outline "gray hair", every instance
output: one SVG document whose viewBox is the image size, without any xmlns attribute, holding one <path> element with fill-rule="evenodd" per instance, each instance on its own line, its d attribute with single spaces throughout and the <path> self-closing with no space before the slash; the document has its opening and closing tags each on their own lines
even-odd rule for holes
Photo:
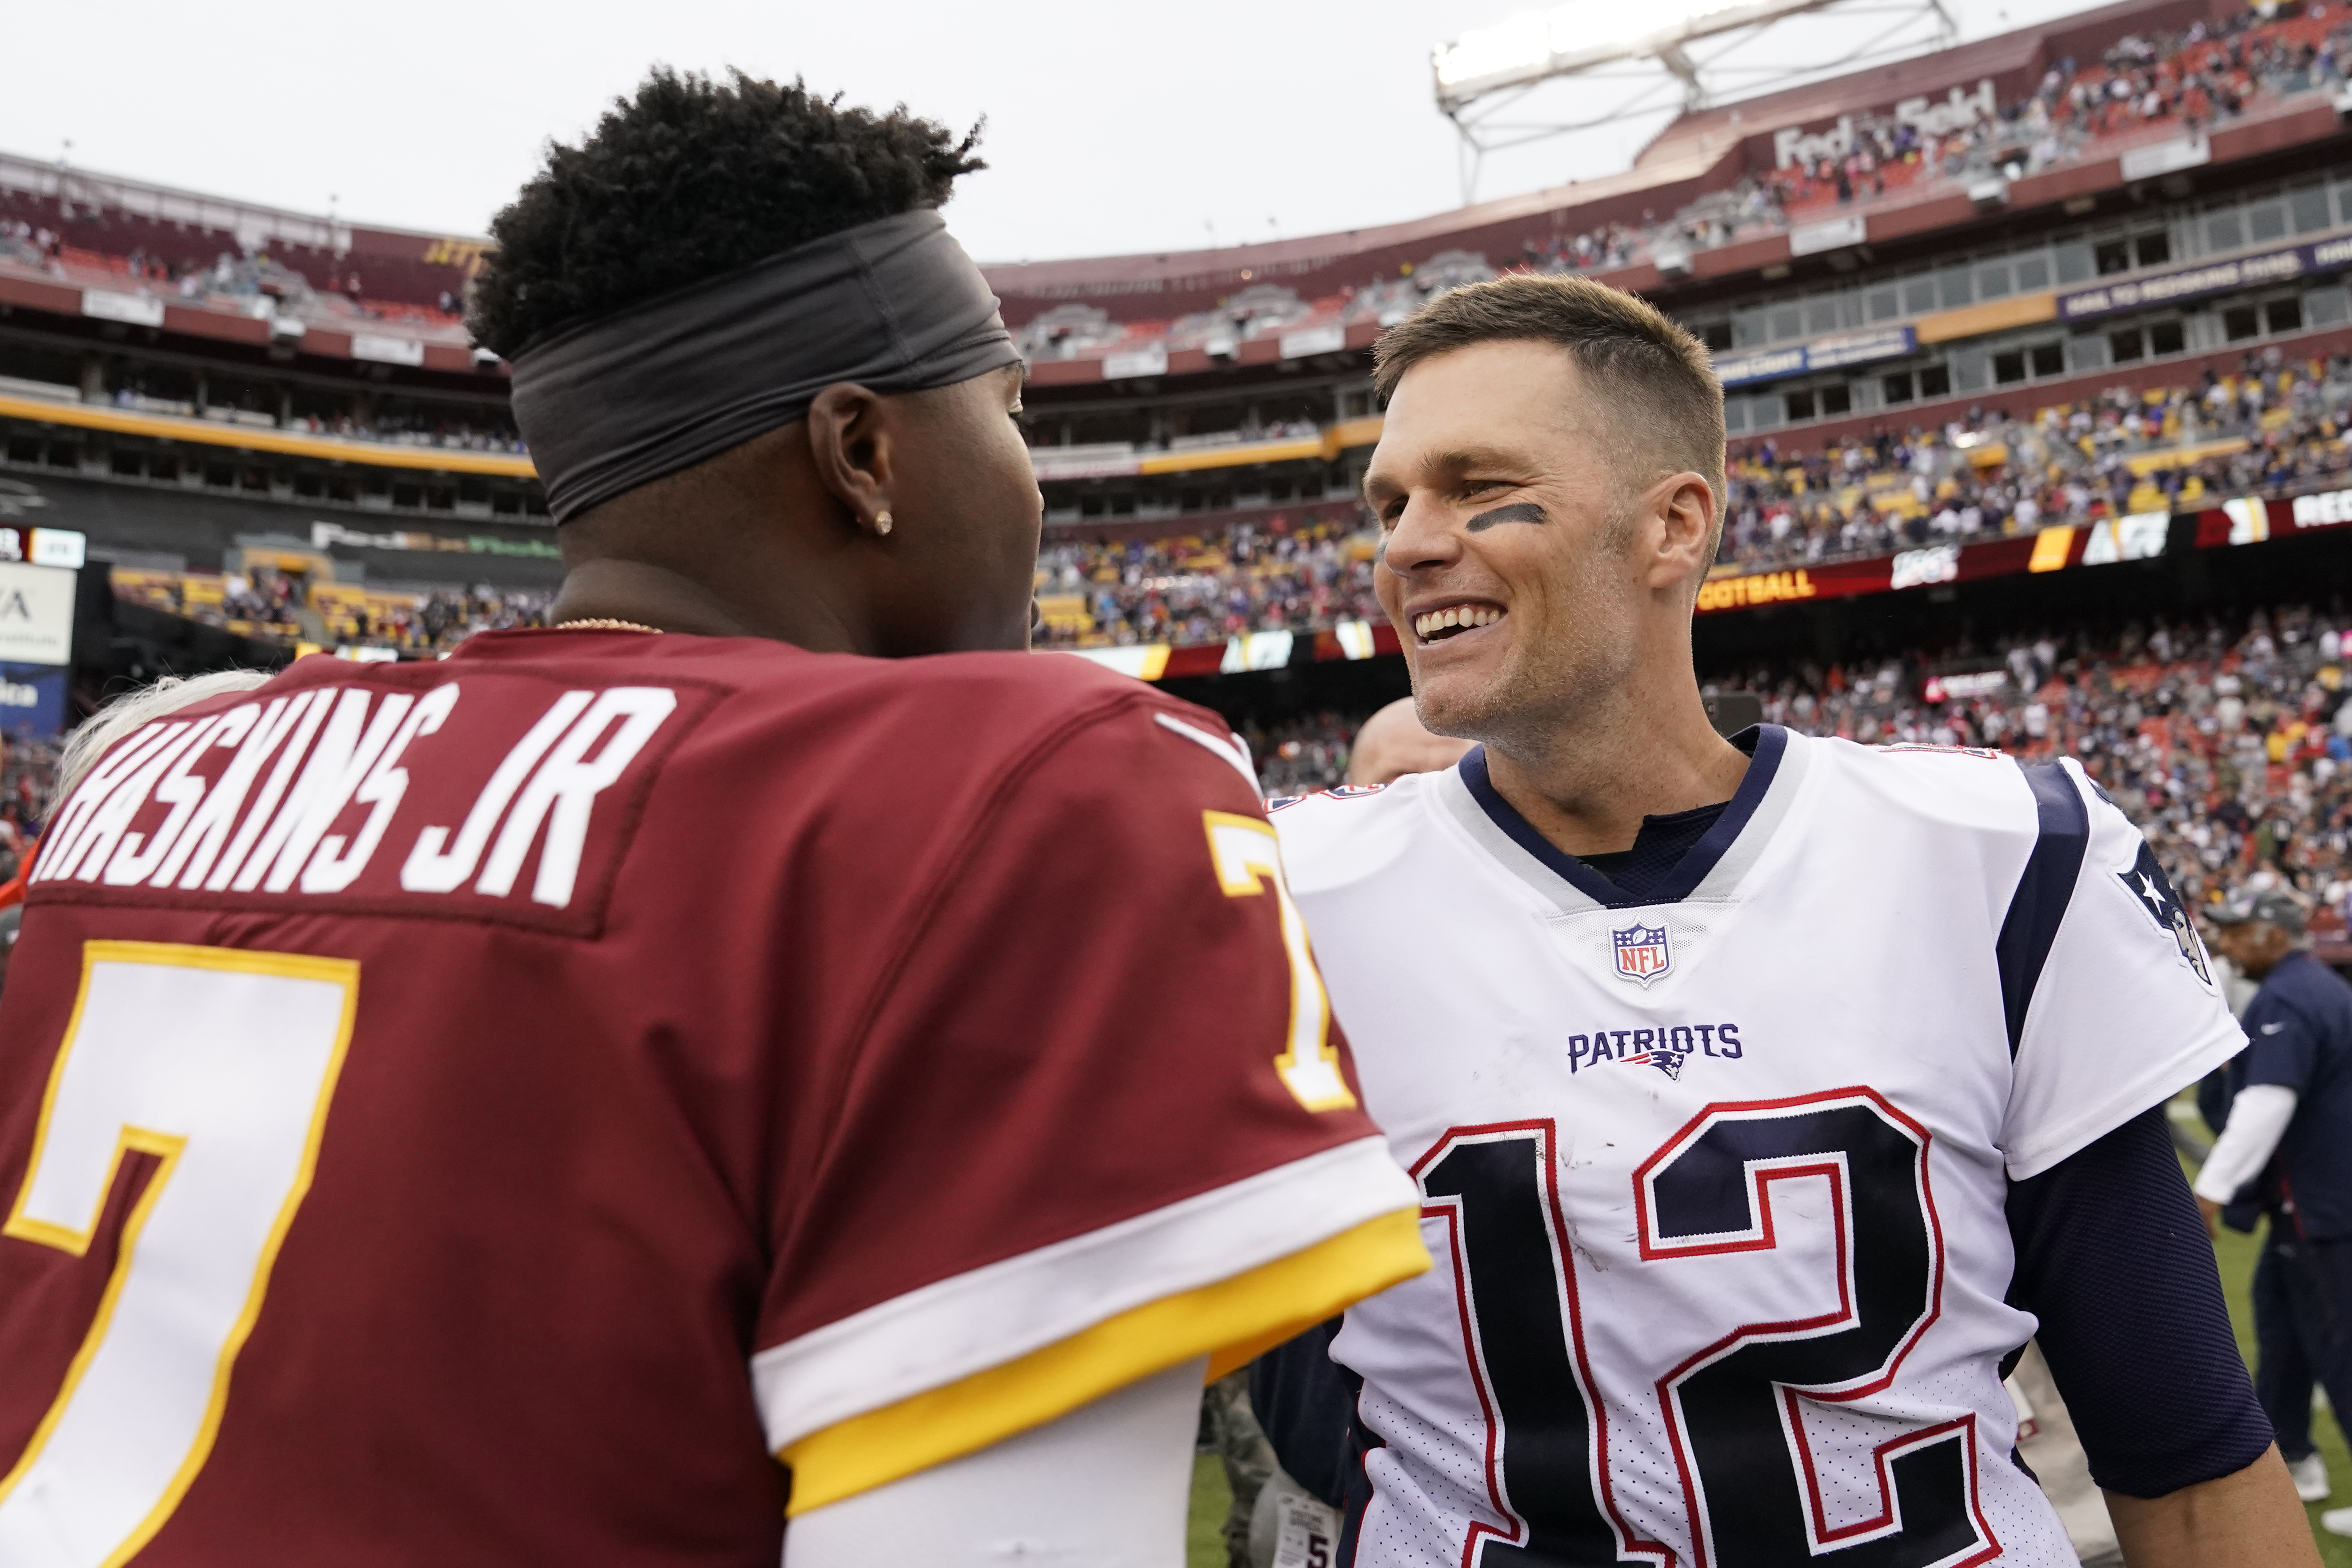
<svg viewBox="0 0 2352 1568">
<path fill-rule="evenodd" d="M 70 733 L 60 754 L 52 801 L 62 804 L 110 747 L 143 725 L 207 699 L 258 687 L 273 678 L 268 671 L 235 669 L 189 678 L 167 676 L 113 700 Z"/>
</svg>

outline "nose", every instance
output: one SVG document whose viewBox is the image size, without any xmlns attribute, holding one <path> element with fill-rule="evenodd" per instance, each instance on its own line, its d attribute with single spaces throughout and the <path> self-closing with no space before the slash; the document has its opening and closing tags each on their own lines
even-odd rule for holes
<svg viewBox="0 0 2352 1568">
<path fill-rule="evenodd" d="M 1409 498 L 1406 506 L 1382 544 L 1381 565 L 1400 577 L 1406 578 L 1452 564 L 1460 557 L 1460 541 L 1447 509 L 1434 497 L 1416 494 Z"/>
</svg>

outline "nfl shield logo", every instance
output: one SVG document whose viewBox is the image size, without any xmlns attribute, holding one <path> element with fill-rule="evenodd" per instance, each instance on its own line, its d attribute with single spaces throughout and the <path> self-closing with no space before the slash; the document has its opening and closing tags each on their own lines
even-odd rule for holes
<svg viewBox="0 0 2352 1568">
<path fill-rule="evenodd" d="M 1672 963 L 1667 931 L 1663 927 L 1651 928 L 1637 924 L 1612 932 L 1616 974 L 1646 986 L 1668 971 Z"/>
</svg>

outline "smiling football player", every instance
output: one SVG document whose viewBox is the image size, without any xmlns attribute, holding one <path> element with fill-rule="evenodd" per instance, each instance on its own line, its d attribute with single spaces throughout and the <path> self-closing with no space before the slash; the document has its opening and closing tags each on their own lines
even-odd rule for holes
<svg viewBox="0 0 2352 1568">
<path fill-rule="evenodd" d="M 2065 1531 L 2021 1464 L 2004 1365 L 2038 1331 L 2133 1563 L 2315 1563 L 2302 1510 L 2248 1384 L 2160 1105 L 2242 1046 L 2194 936 L 2137 833 L 2073 763 L 1809 739 L 1767 724 L 1723 741 L 1710 728 L 1691 663 L 1693 602 L 1721 538 L 1722 397 L 1703 346 L 1639 300 L 1575 278 L 1517 276 L 1451 292 L 1381 341 L 1377 382 L 1390 406 L 1365 487 L 1385 534 L 1377 586 L 1406 647 L 1420 716 L 1433 732 L 1479 742 L 1454 769 L 1288 806 L 1276 818 L 1288 867 L 1375 1117 L 1418 1182 L 1435 1272 L 1350 1309 L 1329 1354 L 1359 1379 L 1343 1561 L 1359 1564 L 2073 1564 Z M 1269 1432 L 1328 1444 L 1345 1405 L 1316 1433 L 1297 1410 L 1267 1410 Z"/>
</svg>

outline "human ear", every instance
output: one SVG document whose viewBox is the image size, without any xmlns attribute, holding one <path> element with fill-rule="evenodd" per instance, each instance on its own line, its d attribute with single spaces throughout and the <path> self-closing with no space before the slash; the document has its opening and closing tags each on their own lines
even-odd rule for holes
<svg viewBox="0 0 2352 1568">
<path fill-rule="evenodd" d="M 823 387 L 812 403 L 805 421 L 813 462 L 820 480 L 849 513 L 852 526 L 878 537 L 888 534 L 893 527 L 892 495 L 895 480 L 896 433 L 890 403 L 879 395 L 857 384 L 841 383 Z"/>
<path fill-rule="evenodd" d="M 1652 489 L 1654 512 L 1660 522 L 1655 553 L 1650 563 L 1649 581 L 1653 588 L 1668 587 L 1704 574 L 1710 565 L 1708 548 L 1715 536 L 1717 504 L 1713 489 L 1702 476 L 1687 471 L 1669 477 Z"/>
</svg>

